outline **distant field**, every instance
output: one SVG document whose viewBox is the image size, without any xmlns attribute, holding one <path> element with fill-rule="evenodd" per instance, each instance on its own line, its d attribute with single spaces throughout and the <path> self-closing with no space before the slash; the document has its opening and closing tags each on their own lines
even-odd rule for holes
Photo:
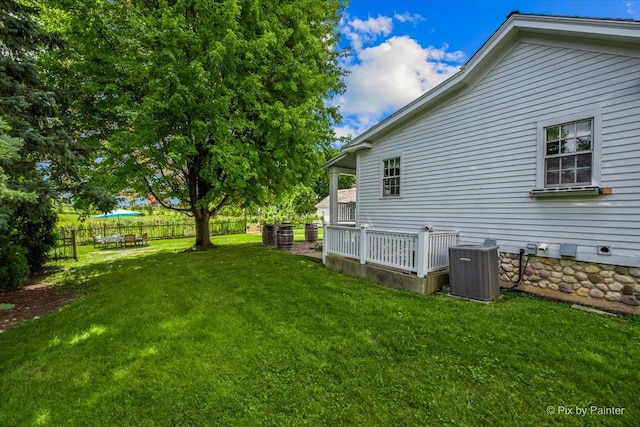
<svg viewBox="0 0 640 427">
<path fill-rule="evenodd" d="M 152 221 L 181 220 L 189 220 L 190 218 L 183 214 L 167 210 L 161 210 L 157 209 L 153 214 L 149 214 L 146 209 L 129 209 L 140 212 L 144 215 L 133 217 L 124 217 L 117 219 L 97 219 L 93 217 L 99 213 L 83 217 L 79 213 L 69 210 L 65 210 L 58 213 L 58 226 L 68 226 L 87 223 L 90 222 L 117 222 L 118 220 L 121 222 Z"/>
</svg>

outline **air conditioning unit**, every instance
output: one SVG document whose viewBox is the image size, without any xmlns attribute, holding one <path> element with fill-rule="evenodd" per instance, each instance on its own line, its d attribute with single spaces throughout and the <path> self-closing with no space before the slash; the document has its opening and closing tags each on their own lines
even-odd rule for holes
<svg viewBox="0 0 640 427">
<path fill-rule="evenodd" d="M 453 295 L 476 300 L 489 301 L 499 296 L 500 292 L 498 265 L 499 261 L 498 246 L 468 245 L 461 245 L 449 247 L 450 272 L 449 270 L 450 293 Z"/>
</svg>

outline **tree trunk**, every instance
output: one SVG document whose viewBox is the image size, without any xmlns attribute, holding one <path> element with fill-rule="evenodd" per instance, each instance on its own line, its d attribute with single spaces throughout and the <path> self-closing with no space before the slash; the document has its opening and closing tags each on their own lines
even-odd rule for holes
<svg viewBox="0 0 640 427">
<path fill-rule="evenodd" d="M 211 248 L 215 246 L 211 243 L 209 232 L 209 222 L 210 216 L 208 212 L 203 212 L 195 217 L 196 231 L 196 241 L 194 247 L 197 249 L 203 250 Z"/>
</svg>

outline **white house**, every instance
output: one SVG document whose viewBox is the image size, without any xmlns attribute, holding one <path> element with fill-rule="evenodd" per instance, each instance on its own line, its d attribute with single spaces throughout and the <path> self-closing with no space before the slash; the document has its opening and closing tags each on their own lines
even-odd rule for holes
<svg viewBox="0 0 640 427">
<path fill-rule="evenodd" d="M 539 293 L 560 293 L 583 302 L 623 301 L 634 305 L 634 293 L 640 293 L 640 48 L 640 21 L 532 15 L 513 13 L 457 74 L 348 143 L 339 155 L 325 165 L 335 195 L 338 174 L 357 175 L 356 227 L 350 232 L 332 223 L 325 232 L 326 257 L 337 255 L 358 258 L 363 263 L 377 263 L 356 250 L 337 246 L 351 232 L 354 244 L 362 245 L 356 234 L 381 230 L 411 234 L 411 245 L 418 245 L 406 266 L 386 258 L 382 264 L 425 275 L 440 267 L 427 266 L 427 257 L 447 248 L 431 248 L 425 242 L 436 234 L 421 230 L 426 223 L 435 231 L 457 231 L 457 244 L 482 244 L 487 239 L 495 239 L 502 255 L 501 279 L 518 279 L 518 252 L 524 247 L 529 257 L 520 288 Z"/>
<path fill-rule="evenodd" d="M 352 188 L 337 190 L 338 198 L 338 223 L 355 223 L 356 188 L 355 184 Z M 331 196 L 327 196 L 315 205 L 317 212 L 317 216 L 323 219 L 324 222 L 330 222 L 330 202 Z"/>
</svg>

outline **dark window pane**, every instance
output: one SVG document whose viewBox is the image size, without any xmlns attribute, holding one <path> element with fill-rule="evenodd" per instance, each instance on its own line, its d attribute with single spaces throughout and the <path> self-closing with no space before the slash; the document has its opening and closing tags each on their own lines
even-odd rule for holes
<svg viewBox="0 0 640 427">
<path fill-rule="evenodd" d="M 581 154 L 576 156 L 577 158 L 577 164 L 576 164 L 578 168 L 591 167 L 591 157 L 592 157 L 591 153 L 587 153 L 589 154 Z"/>
<path fill-rule="evenodd" d="M 546 170 L 550 171 L 556 171 L 560 169 L 560 159 L 558 158 L 551 158 L 546 160 L 547 164 Z"/>
<path fill-rule="evenodd" d="M 575 170 L 563 170 L 561 173 L 561 184 L 571 184 L 575 183 Z"/>
<path fill-rule="evenodd" d="M 552 155 L 559 154 L 559 143 L 557 142 L 550 142 L 552 143 L 548 143 L 546 148 L 547 154 L 548 155 Z"/>
<path fill-rule="evenodd" d="M 573 169 L 575 168 L 575 160 L 576 156 L 571 155 L 573 156 L 565 156 L 561 158 L 561 168 L 562 170 Z"/>
<path fill-rule="evenodd" d="M 555 185 L 559 184 L 559 173 L 557 172 L 547 172 L 546 177 L 546 185 Z"/>
<path fill-rule="evenodd" d="M 580 183 L 587 184 L 591 184 L 592 180 L 591 175 L 591 168 L 583 168 L 577 170 L 577 182 Z"/>
</svg>

